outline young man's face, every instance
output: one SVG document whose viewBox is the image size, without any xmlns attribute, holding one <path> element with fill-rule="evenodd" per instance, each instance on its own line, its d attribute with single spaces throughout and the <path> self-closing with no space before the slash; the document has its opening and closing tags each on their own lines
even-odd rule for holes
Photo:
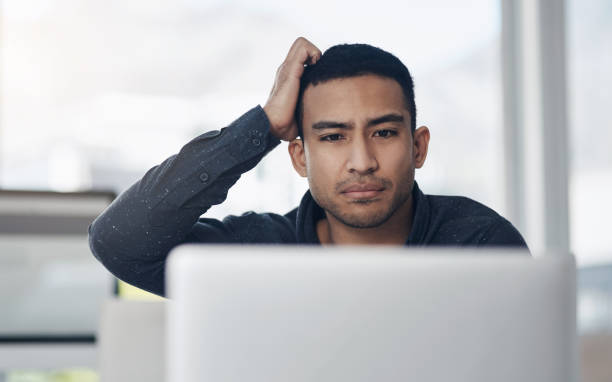
<svg viewBox="0 0 612 382">
<path fill-rule="evenodd" d="M 415 161 L 415 146 L 411 131 L 409 112 L 406 108 L 404 95 L 399 84 L 395 80 L 373 75 L 333 80 L 306 88 L 303 97 L 303 144 L 298 142 L 291 151 L 295 168 L 303 176 L 307 176 L 313 198 L 322 208 L 346 225 L 359 228 L 368 228 L 380 226 L 411 199 L 415 167 L 422 166 L 422 161 Z"/>
</svg>

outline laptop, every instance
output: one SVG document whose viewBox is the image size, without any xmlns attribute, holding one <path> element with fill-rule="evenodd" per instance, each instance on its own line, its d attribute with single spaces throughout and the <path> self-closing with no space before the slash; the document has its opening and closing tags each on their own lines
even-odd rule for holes
<svg viewBox="0 0 612 382">
<path fill-rule="evenodd" d="M 444 249 L 389 247 L 207 246 L 191 244 L 172 250 L 167 271 L 168 304 L 167 351 L 167 381 L 355 382 L 366 381 L 566 382 L 576 381 L 575 261 L 570 255 L 532 257 L 523 252 L 486 249 Z"/>
</svg>

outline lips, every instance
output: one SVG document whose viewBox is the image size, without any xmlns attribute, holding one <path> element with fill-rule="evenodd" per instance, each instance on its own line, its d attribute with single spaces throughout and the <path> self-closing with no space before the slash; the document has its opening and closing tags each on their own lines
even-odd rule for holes
<svg viewBox="0 0 612 382">
<path fill-rule="evenodd" d="M 352 184 L 341 191 L 342 194 L 351 199 L 370 199 L 375 197 L 381 194 L 385 189 L 385 187 L 378 184 Z"/>
</svg>

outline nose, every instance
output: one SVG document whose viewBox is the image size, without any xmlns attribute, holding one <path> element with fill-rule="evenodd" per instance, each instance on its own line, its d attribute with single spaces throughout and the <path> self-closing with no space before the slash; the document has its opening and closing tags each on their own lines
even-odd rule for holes
<svg viewBox="0 0 612 382">
<path fill-rule="evenodd" d="M 352 173 L 356 173 L 362 175 L 372 173 L 378 169 L 378 163 L 373 149 L 372 149 L 365 138 L 357 138 L 352 141 L 349 157 L 347 163 L 347 170 Z"/>
</svg>

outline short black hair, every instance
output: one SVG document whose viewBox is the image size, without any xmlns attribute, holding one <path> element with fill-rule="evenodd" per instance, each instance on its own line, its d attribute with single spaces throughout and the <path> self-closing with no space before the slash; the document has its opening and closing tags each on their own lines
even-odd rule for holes
<svg viewBox="0 0 612 382">
<path fill-rule="evenodd" d="M 394 55 L 379 48 L 366 44 L 342 44 L 333 46 L 326 50 L 316 64 L 306 66 L 300 82 L 300 87 L 295 115 L 299 136 L 303 137 L 302 123 L 303 115 L 303 95 L 308 86 L 326 82 L 331 80 L 354 77 L 371 74 L 395 80 L 403 90 L 406 106 L 410 114 L 411 132 L 414 133 L 416 124 L 416 110 L 413 80 L 406 66 Z"/>
</svg>

